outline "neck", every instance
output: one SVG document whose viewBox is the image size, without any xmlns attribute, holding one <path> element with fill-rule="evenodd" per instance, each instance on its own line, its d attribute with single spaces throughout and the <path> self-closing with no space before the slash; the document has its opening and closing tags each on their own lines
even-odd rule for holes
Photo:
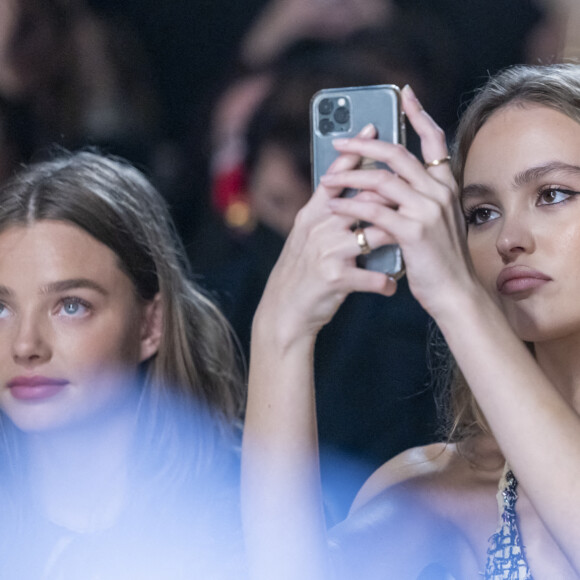
<svg viewBox="0 0 580 580">
<path fill-rule="evenodd" d="M 40 510 L 54 523 L 75 531 L 86 532 L 110 527 L 117 518 L 124 504 L 127 481 L 127 467 L 135 420 L 134 412 L 128 411 L 117 415 L 100 424 L 48 433 L 28 434 L 26 438 L 28 443 L 30 476 L 32 495 Z"/>
</svg>

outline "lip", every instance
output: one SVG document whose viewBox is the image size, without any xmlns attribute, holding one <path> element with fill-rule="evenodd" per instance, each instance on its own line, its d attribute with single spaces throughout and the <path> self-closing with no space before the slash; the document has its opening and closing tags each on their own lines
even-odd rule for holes
<svg viewBox="0 0 580 580">
<path fill-rule="evenodd" d="M 525 266 L 510 266 L 501 271 L 497 279 L 496 284 L 498 292 L 504 295 L 511 295 L 533 290 L 552 280 L 549 276 L 541 272 Z"/>
<path fill-rule="evenodd" d="M 65 379 L 40 376 L 21 376 L 11 379 L 7 384 L 13 397 L 19 400 L 41 400 L 49 398 L 61 392 L 69 382 Z"/>
</svg>

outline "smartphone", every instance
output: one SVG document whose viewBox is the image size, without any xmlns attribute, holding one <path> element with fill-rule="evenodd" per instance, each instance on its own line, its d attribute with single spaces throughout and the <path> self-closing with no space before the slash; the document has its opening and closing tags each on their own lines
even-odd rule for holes
<svg viewBox="0 0 580 580">
<path fill-rule="evenodd" d="M 400 89 L 395 85 L 378 85 L 322 89 L 313 96 L 310 103 L 311 151 L 312 183 L 316 189 L 321 177 L 339 154 L 332 144 L 332 139 L 340 137 L 355 137 L 366 124 L 372 123 L 377 131 L 377 138 L 388 142 L 406 144 L 404 114 L 401 107 Z M 369 254 L 357 256 L 357 266 L 385 273 L 396 279 L 404 275 L 404 262 L 399 245 L 391 244 L 374 249 Z M 366 168 L 374 166 L 389 169 L 387 165 L 364 158 L 360 164 Z M 356 195 L 357 191 L 348 189 L 341 194 L 348 197 Z M 366 227 L 369 223 L 359 223 L 355 227 Z"/>
</svg>

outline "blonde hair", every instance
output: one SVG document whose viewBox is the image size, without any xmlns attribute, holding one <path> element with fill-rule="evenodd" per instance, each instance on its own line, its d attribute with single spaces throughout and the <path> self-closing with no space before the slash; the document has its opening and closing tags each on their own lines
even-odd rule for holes
<svg viewBox="0 0 580 580">
<path fill-rule="evenodd" d="M 547 65 L 520 65 L 511 67 L 492 77 L 476 95 L 463 114 L 458 127 L 452 157 L 452 164 L 455 177 L 461 190 L 463 186 L 463 173 L 468 153 L 478 131 L 495 112 L 509 106 L 524 107 L 531 104 L 544 106 L 561 112 L 580 124 L 580 65 L 575 63 L 562 63 Z M 449 438 L 453 441 L 462 441 L 482 433 L 489 433 L 489 427 L 463 375 L 450 354 L 446 373 L 449 380 L 448 404 L 446 408 L 448 416 L 446 424 Z"/>
</svg>

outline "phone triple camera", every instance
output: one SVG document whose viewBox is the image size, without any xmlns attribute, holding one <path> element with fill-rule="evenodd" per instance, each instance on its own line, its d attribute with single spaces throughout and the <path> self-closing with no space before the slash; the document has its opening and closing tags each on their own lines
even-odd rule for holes
<svg viewBox="0 0 580 580">
<path fill-rule="evenodd" d="M 350 121 L 350 112 L 348 99 L 339 95 L 338 97 L 331 97 L 322 99 L 318 105 L 319 118 L 318 127 L 321 134 L 326 135 L 330 133 L 348 132 Z"/>
</svg>

